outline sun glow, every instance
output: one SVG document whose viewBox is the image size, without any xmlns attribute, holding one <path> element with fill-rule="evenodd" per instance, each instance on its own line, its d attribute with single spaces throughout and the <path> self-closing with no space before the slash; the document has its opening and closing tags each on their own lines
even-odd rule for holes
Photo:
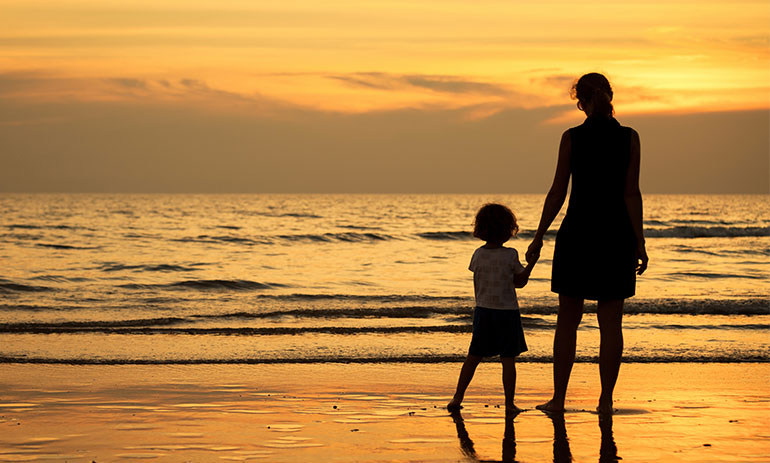
<svg viewBox="0 0 770 463">
<path fill-rule="evenodd" d="M 254 102 L 254 107 L 283 104 L 331 111 L 362 112 L 402 108 L 443 107 L 527 108 L 565 104 L 570 81 L 585 71 L 599 70 L 607 73 L 618 88 L 617 105 L 628 112 L 653 112 L 767 108 L 769 89 L 768 25 L 770 8 L 766 2 L 620 2 L 609 6 L 601 2 L 542 2 L 535 4 L 489 1 L 471 4 L 460 2 L 337 2 L 329 3 L 295 2 L 278 6 L 252 2 L 231 1 L 224 4 L 211 1 L 128 2 L 42 1 L 32 2 L 2 1 L 0 18 L 3 77 L 25 82 L 0 88 L 2 95 L 23 98 L 71 98 L 89 100 L 152 98 L 158 101 L 190 99 L 212 105 Z"/>
</svg>

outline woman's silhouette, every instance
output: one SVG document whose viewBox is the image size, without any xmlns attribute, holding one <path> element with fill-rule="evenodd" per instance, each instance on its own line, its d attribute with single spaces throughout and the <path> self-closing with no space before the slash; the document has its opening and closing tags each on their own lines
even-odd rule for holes
<svg viewBox="0 0 770 463">
<path fill-rule="evenodd" d="M 552 399 L 537 408 L 553 412 L 562 412 L 576 348 L 576 332 L 582 316 L 585 299 L 598 300 L 597 313 L 601 337 L 600 358 L 601 394 L 597 410 L 603 413 L 612 413 L 612 396 L 620 365 L 623 347 L 622 326 L 622 311 L 624 299 L 635 294 L 635 273 L 643 274 L 648 262 L 642 228 L 642 199 L 639 187 L 640 143 L 638 134 L 631 128 L 621 126 L 613 117 L 612 90 L 606 78 L 602 74 L 592 73 L 581 77 L 573 87 L 572 97 L 578 99 L 577 106 L 588 116 L 583 124 L 568 130 L 562 136 L 554 181 L 546 198 L 537 232 L 527 251 L 527 259 L 539 257 L 544 235 L 564 203 L 569 182 L 572 177 L 572 188 L 566 215 L 557 234 L 552 269 L 552 291 L 559 293 L 559 309 L 554 344 L 554 394 Z"/>
</svg>

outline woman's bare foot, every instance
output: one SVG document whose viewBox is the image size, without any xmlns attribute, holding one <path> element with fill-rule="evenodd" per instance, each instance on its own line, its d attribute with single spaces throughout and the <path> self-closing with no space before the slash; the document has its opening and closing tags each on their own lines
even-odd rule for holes
<svg viewBox="0 0 770 463">
<path fill-rule="evenodd" d="M 607 402 L 603 401 L 600 401 L 600 402 L 596 409 L 599 414 L 606 415 L 610 415 L 614 414 L 614 410 L 612 401 Z"/>
<path fill-rule="evenodd" d="M 454 410 L 458 410 L 463 408 L 461 405 L 462 399 L 453 398 L 447 405 L 446 408 L 451 411 Z"/>
<path fill-rule="evenodd" d="M 520 408 L 513 404 L 509 404 L 511 405 L 506 405 L 505 410 L 506 416 L 509 417 L 515 416 L 519 414 L 524 411 L 524 410 Z"/>
<path fill-rule="evenodd" d="M 548 402 L 544 404 L 538 405 L 537 404 L 536 409 L 546 412 L 555 413 L 564 413 L 564 408 L 563 404 L 557 404 L 553 399 Z"/>
</svg>

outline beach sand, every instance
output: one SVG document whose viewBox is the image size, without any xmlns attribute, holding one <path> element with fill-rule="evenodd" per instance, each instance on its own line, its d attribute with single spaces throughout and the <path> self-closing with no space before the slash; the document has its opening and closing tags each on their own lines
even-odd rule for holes
<svg viewBox="0 0 770 463">
<path fill-rule="evenodd" d="M 499 461 L 503 458 L 525 462 L 560 461 L 615 461 L 615 455 L 628 462 L 770 462 L 770 364 L 623 364 L 616 392 L 617 414 L 608 422 L 592 412 L 598 396 L 598 365 L 576 364 L 570 387 L 568 409 L 563 419 L 552 419 L 533 407 L 547 399 L 551 390 L 550 364 L 518 364 L 517 405 L 528 410 L 506 424 L 498 362 L 481 364 L 460 414 L 453 417 L 443 408 L 453 392 L 460 364 L 331 364 L 104 366 L 0 364 L 0 461 L 63 461 L 78 462 L 143 461 L 188 462 L 225 461 L 323 462 Z"/>
</svg>

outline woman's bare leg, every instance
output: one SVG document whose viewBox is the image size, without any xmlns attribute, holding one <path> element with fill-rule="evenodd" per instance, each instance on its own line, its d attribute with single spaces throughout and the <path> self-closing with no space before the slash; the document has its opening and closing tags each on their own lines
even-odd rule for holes
<svg viewBox="0 0 770 463">
<path fill-rule="evenodd" d="M 563 412 L 567 388 L 576 353 L 576 347 L 577 329 L 582 318 L 584 299 L 559 295 L 559 308 L 556 331 L 554 338 L 553 357 L 554 396 L 550 401 L 536 407 L 541 410 L 553 412 Z"/>
<path fill-rule="evenodd" d="M 602 391 L 597 409 L 600 413 L 613 413 L 613 392 L 617 379 L 622 358 L 623 345 L 622 320 L 623 299 L 598 301 L 597 316 L 600 329 L 600 344 L 599 365 Z"/>
</svg>

